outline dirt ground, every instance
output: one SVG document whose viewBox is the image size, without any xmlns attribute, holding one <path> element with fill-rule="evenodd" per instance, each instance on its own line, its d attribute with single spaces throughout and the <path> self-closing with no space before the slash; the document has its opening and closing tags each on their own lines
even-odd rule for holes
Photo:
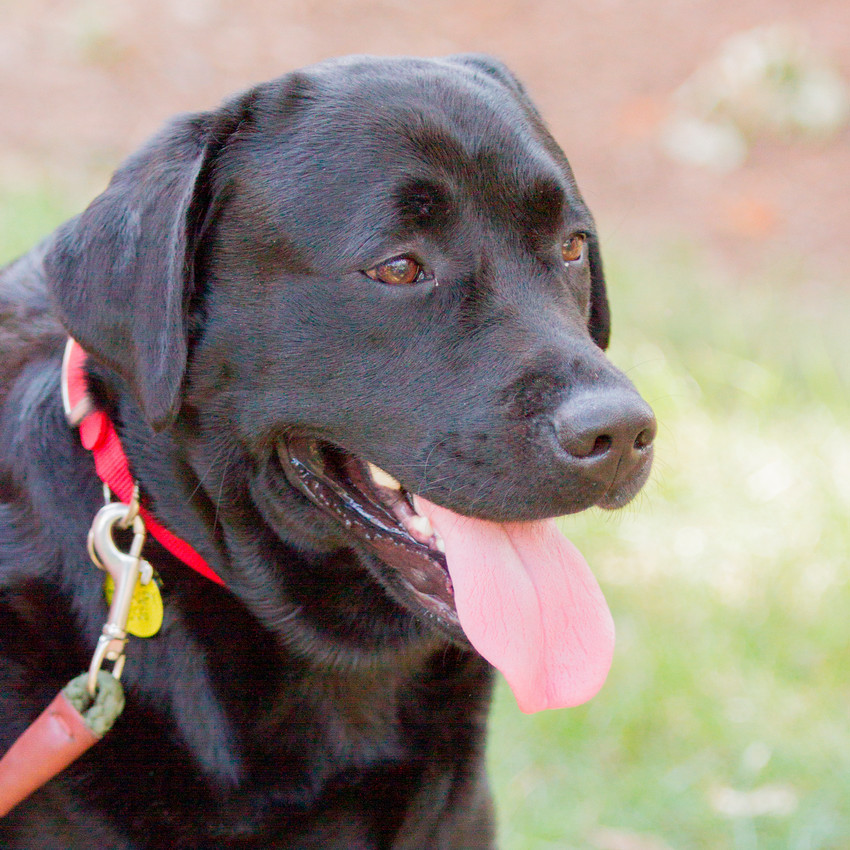
<svg viewBox="0 0 850 850">
<path fill-rule="evenodd" d="M 845 284 L 850 257 L 850 128 L 821 141 L 759 137 L 743 165 L 728 172 L 672 160 L 658 142 L 678 87 L 734 33 L 773 23 L 793 24 L 810 39 L 814 49 L 850 81 L 850 2 L 839 0 L 600 0 L 590 3 L 550 0 L 147 0 L 0 0 L 0 194 L 45 182 L 83 202 L 101 187 L 110 169 L 173 112 L 210 107 L 234 90 L 329 56 L 350 53 L 437 55 L 470 50 L 490 52 L 504 59 L 527 84 L 571 160 L 584 192 L 601 223 L 603 235 L 632 247 L 639 263 L 639 247 L 695 239 L 709 258 L 746 273 L 786 261 L 804 288 Z"/>
</svg>

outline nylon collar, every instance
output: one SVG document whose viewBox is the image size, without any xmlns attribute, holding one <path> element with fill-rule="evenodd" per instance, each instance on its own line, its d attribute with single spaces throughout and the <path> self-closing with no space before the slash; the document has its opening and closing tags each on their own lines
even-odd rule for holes
<svg viewBox="0 0 850 850">
<path fill-rule="evenodd" d="M 89 394 L 85 369 L 87 353 L 74 339 L 69 338 L 64 352 L 61 381 L 63 405 L 68 422 L 73 427 L 78 427 L 82 445 L 92 453 L 97 473 L 101 480 L 120 501 L 129 505 L 133 497 L 135 482 L 117 432 L 105 412 L 96 409 Z M 139 510 L 149 532 L 172 554 L 204 577 L 220 585 L 225 584 L 195 549 L 159 523 L 142 505 Z"/>
</svg>

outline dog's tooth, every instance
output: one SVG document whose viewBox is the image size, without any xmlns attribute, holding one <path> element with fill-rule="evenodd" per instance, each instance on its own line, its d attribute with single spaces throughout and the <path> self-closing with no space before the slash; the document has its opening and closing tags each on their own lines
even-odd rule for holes
<svg viewBox="0 0 850 850">
<path fill-rule="evenodd" d="M 429 519 L 427 517 L 416 515 L 410 521 L 418 531 L 424 535 L 426 534 L 430 537 L 434 535 L 434 530 Z"/>
<path fill-rule="evenodd" d="M 373 482 L 380 487 L 392 490 L 398 490 L 402 489 L 400 483 L 388 473 L 369 461 L 367 465 L 370 476 Z"/>
<path fill-rule="evenodd" d="M 406 523 L 407 519 L 416 515 L 413 510 L 413 509 L 405 498 L 401 498 L 391 506 L 391 510 L 396 519 L 403 525 Z"/>
<path fill-rule="evenodd" d="M 429 543 L 434 536 L 434 530 L 429 520 L 425 517 L 418 515 L 405 519 L 405 526 L 409 533 L 418 541 L 424 543 Z"/>
<path fill-rule="evenodd" d="M 433 527 L 428 519 L 421 515 L 421 502 L 417 494 L 413 494 L 412 499 L 415 512 L 416 510 L 415 520 L 424 520 L 427 524 L 428 538 L 419 540 L 445 555 L 446 549 L 445 542 L 439 533 Z M 412 520 L 406 519 L 404 524 L 408 527 Z M 420 539 L 416 535 L 412 535 L 418 540 Z M 424 524 L 421 529 L 426 530 Z"/>
</svg>

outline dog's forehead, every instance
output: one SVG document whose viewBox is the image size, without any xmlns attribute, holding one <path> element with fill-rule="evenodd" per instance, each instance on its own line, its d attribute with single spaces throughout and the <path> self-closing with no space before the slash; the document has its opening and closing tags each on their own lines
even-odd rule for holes
<svg viewBox="0 0 850 850">
<path fill-rule="evenodd" d="M 352 58 L 319 64 L 284 78 L 265 91 L 251 157 L 256 164 L 259 151 L 268 181 L 280 166 L 280 175 L 302 185 L 312 176 L 320 176 L 325 183 L 339 183 L 341 189 L 391 181 L 396 177 L 430 177 L 438 174 L 464 182 L 483 176 L 488 180 L 498 180 L 507 190 L 545 180 L 561 182 L 568 194 L 575 187 L 569 167 L 518 88 L 472 67 L 448 60 Z"/>
<path fill-rule="evenodd" d="M 325 99 L 316 102 L 317 112 L 345 121 L 348 137 L 381 164 L 390 165 L 389 159 L 413 159 L 461 178 L 487 164 L 490 170 L 503 171 L 502 177 L 528 181 L 537 173 L 550 173 L 555 170 L 538 131 L 515 91 L 503 82 L 474 69 L 448 61 L 368 61 L 351 66 L 326 80 Z M 339 140 L 331 123 L 322 121 L 322 126 L 329 131 L 323 141 L 330 145 L 338 144 Z"/>
</svg>

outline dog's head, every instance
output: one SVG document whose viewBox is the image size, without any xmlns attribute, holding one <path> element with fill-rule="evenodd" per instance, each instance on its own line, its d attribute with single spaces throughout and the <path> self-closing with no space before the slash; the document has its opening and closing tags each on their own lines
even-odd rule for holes
<svg viewBox="0 0 850 850">
<path fill-rule="evenodd" d="M 575 512 L 594 505 L 617 508 L 633 497 L 648 476 L 655 426 L 650 409 L 603 353 L 609 337 L 609 314 L 595 228 L 567 162 L 520 85 L 501 64 L 471 55 L 440 60 L 352 59 L 327 63 L 259 86 L 214 112 L 180 118 L 125 164 L 102 196 L 61 232 L 47 259 L 51 287 L 67 329 L 94 357 L 120 376 L 153 430 L 170 432 L 203 487 L 220 488 L 226 464 L 238 457 L 246 485 L 238 497 L 242 516 L 253 511 L 286 544 L 316 552 L 355 547 L 380 583 L 404 605 L 458 635 L 454 596 L 436 531 L 453 538 L 446 516 L 462 515 L 496 526 Z"/>
</svg>

